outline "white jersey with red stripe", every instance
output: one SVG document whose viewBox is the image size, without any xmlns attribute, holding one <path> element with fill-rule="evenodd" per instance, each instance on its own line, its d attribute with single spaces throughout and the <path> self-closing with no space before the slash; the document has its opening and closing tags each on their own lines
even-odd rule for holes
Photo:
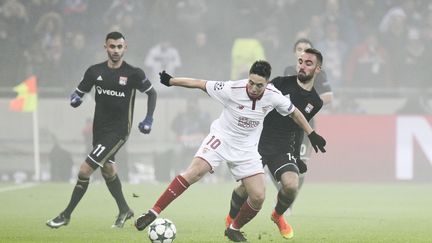
<svg viewBox="0 0 432 243">
<path fill-rule="evenodd" d="M 295 109 L 295 107 L 288 98 L 282 95 L 280 91 L 271 84 L 268 84 L 262 96 L 256 99 L 251 99 L 247 92 L 247 87 L 248 79 L 234 81 L 207 81 L 206 86 L 206 90 L 209 95 L 224 105 L 224 108 L 219 118 L 214 121 L 211 126 L 210 133 L 218 134 L 218 136 L 235 149 L 243 151 L 249 151 L 252 149 L 256 149 L 262 129 L 264 117 L 272 110 L 276 109 L 280 114 L 285 116 L 291 114 Z"/>
</svg>

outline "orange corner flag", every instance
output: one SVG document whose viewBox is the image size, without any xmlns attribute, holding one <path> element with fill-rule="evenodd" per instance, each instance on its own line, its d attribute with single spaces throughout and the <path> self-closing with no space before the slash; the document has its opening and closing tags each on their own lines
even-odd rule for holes
<svg viewBox="0 0 432 243">
<path fill-rule="evenodd" d="M 18 85 L 13 88 L 14 91 L 17 92 L 17 97 L 14 99 L 10 101 L 10 105 L 9 106 L 10 110 L 14 111 L 23 112 L 33 112 L 37 107 L 37 80 L 36 76 L 33 75 Z"/>
</svg>

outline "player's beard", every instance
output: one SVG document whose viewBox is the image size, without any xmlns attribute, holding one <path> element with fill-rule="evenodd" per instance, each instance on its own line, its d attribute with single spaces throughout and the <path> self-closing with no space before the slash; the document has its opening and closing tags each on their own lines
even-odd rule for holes
<svg viewBox="0 0 432 243">
<path fill-rule="evenodd" d="M 312 81 L 313 75 L 309 74 L 310 75 L 306 75 L 306 73 L 305 73 L 301 71 L 300 71 L 297 76 L 298 80 L 302 83 L 308 83 L 311 79 Z"/>
<path fill-rule="evenodd" d="M 123 54 L 118 54 L 116 55 L 108 53 L 109 59 L 112 61 L 110 62 L 116 63 L 122 60 Z"/>
</svg>

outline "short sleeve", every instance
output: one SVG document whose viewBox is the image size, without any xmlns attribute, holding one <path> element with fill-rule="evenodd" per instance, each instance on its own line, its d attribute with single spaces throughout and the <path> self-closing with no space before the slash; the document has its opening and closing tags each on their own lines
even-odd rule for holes
<svg viewBox="0 0 432 243">
<path fill-rule="evenodd" d="M 289 98 L 286 97 L 279 93 L 275 96 L 275 102 L 276 102 L 275 106 L 274 106 L 278 113 L 279 113 L 284 116 L 291 114 L 295 109 L 296 108 Z"/>
<path fill-rule="evenodd" d="M 230 81 L 207 81 L 206 84 L 206 92 L 213 98 L 224 104 L 229 100 L 231 90 L 232 82 Z"/>
<path fill-rule="evenodd" d="M 95 80 L 94 73 L 93 75 L 92 67 L 91 67 L 87 69 L 82 79 L 77 88 L 80 91 L 86 93 L 90 92 L 94 84 Z"/>
<path fill-rule="evenodd" d="M 137 84 L 136 88 L 141 92 L 145 92 L 151 89 L 152 85 L 150 81 L 146 76 L 143 70 L 137 67 L 136 72 L 134 75 L 134 80 L 136 80 Z"/>
</svg>

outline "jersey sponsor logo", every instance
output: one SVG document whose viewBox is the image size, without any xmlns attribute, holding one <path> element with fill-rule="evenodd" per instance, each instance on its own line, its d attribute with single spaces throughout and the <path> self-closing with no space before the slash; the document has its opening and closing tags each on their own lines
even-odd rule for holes
<svg viewBox="0 0 432 243">
<path fill-rule="evenodd" d="M 124 92 L 112 90 L 104 89 L 102 87 L 98 86 L 96 86 L 96 90 L 98 94 L 102 95 L 102 94 L 110 96 L 121 97 L 125 97 L 125 93 Z"/>
<path fill-rule="evenodd" d="M 103 81 L 102 77 L 101 76 L 100 74 L 97 78 L 97 81 Z"/>
<path fill-rule="evenodd" d="M 253 128 L 257 127 L 260 123 L 259 121 L 253 120 L 249 118 L 245 117 L 239 117 L 238 122 L 238 126 L 245 128 Z"/>
<path fill-rule="evenodd" d="M 216 82 L 214 86 L 214 90 L 222 90 L 224 86 L 224 82 Z"/>
<path fill-rule="evenodd" d="M 312 109 L 313 111 L 314 106 L 312 104 L 308 103 L 304 110 L 305 110 L 306 113 L 311 113 Z"/>
<path fill-rule="evenodd" d="M 128 78 L 126 77 L 120 76 L 119 79 L 119 84 L 123 86 L 127 84 L 127 82 Z"/>
</svg>

